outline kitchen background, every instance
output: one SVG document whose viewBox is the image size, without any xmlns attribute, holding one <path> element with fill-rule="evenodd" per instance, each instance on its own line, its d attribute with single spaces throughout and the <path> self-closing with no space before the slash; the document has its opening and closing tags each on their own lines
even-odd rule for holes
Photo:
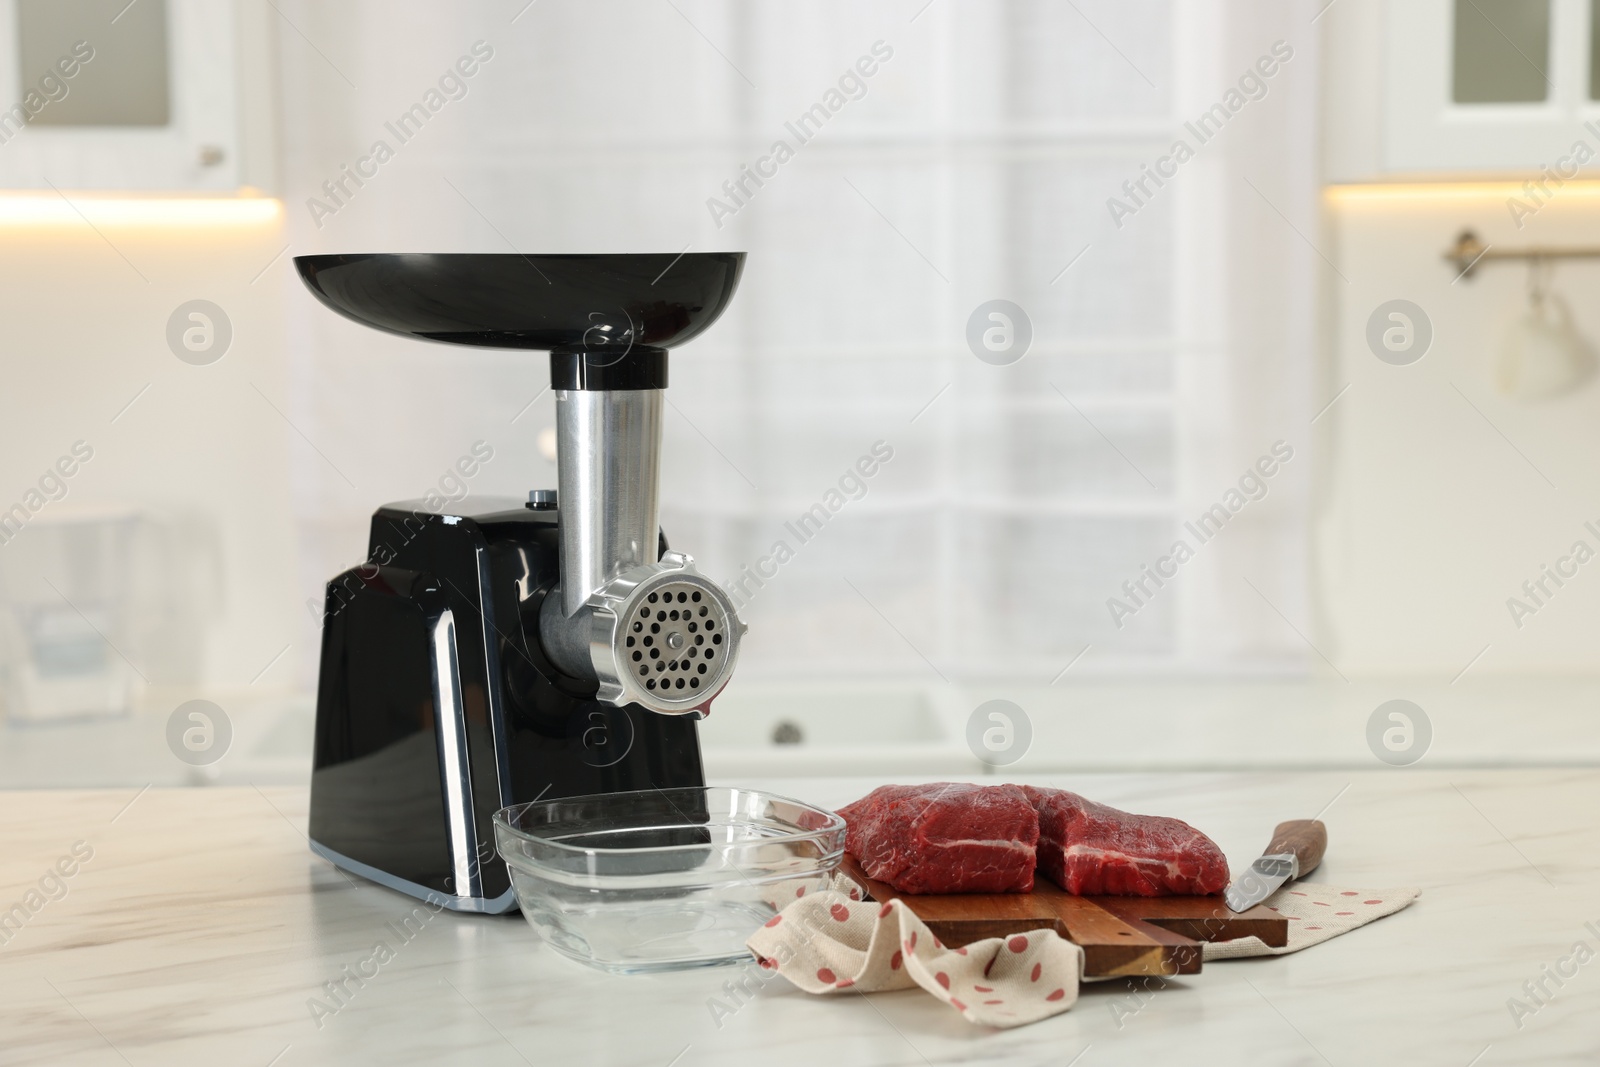
<svg viewBox="0 0 1600 1067">
<path fill-rule="evenodd" d="M 308 0 L 0 0 L 0 109 L 0 232 L 6 390 L 0 397 L 0 787 L 306 781 L 322 582 L 364 556 L 367 516 L 390 499 L 508 495 L 554 486 L 552 407 L 543 355 L 431 347 L 361 329 L 316 304 L 296 278 L 291 257 L 320 251 L 749 251 L 740 295 L 713 331 L 673 355 L 664 462 L 663 525 L 717 579 L 734 580 L 880 441 L 894 456 L 742 608 L 751 627 L 737 676 L 702 730 L 711 774 L 985 773 L 986 701 L 1010 700 L 1029 737 L 1010 769 L 1586 764 L 1598 761 L 1600 564 L 1572 557 L 1576 541 L 1600 549 L 1600 396 L 1593 379 L 1595 261 L 1496 259 L 1527 246 L 1600 247 L 1600 5 L 1578 0 L 1309 0 L 734 3 L 730 0 L 318 4 Z M 201 762 L 174 756 L 168 722 L 191 699 L 215 704 L 214 746 Z M 1010 349 L 984 347 L 992 300 L 1016 304 Z M 1159 588 L 1145 575 L 1181 536 L 1196 550 Z M 1467 272 L 1443 255 L 1467 229 L 1491 250 Z M 794 149 L 760 184 L 743 176 L 782 139 Z M 1185 527 L 1220 503 L 1230 518 L 1204 543 Z M 1381 741 L 1395 699 L 1409 701 L 1403 745 Z M 481 441 L 493 454 L 470 479 L 454 468 Z"/>
</svg>

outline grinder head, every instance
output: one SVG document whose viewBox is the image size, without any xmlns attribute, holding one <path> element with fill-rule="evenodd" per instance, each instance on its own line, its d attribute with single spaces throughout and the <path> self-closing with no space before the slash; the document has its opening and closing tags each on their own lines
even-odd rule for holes
<svg viewBox="0 0 1600 1067">
<path fill-rule="evenodd" d="M 704 710 L 730 679 L 745 628 L 725 593 L 696 570 L 690 557 L 670 551 L 657 563 L 637 567 L 614 579 L 588 601 L 578 631 L 584 637 L 589 664 L 599 683 L 597 699 L 617 705 L 635 703 L 664 714 L 680 714 Z"/>
<path fill-rule="evenodd" d="M 540 641 L 552 662 L 569 676 L 597 681 L 596 699 L 618 705 L 636 703 L 664 715 L 703 712 L 728 680 L 743 626 L 728 595 L 698 572 L 687 555 L 659 551 L 659 453 L 664 400 L 661 388 L 608 388 L 595 384 L 630 364 L 666 359 L 664 351 L 635 349 L 619 362 L 596 364 L 580 385 L 572 362 L 553 361 L 559 481 L 560 585 L 544 598 L 539 615 Z"/>
</svg>

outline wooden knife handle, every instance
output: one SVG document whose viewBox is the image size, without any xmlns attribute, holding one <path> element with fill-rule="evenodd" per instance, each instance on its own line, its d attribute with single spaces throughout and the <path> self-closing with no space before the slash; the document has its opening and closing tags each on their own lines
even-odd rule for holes
<svg viewBox="0 0 1600 1067">
<path fill-rule="evenodd" d="M 1292 853 L 1297 857 L 1300 877 L 1308 876 L 1321 862 L 1327 845 L 1326 825 L 1319 820 L 1289 820 L 1277 825 L 1272 839 L 1263 854 L 1275 854 Z"/>
</svg>

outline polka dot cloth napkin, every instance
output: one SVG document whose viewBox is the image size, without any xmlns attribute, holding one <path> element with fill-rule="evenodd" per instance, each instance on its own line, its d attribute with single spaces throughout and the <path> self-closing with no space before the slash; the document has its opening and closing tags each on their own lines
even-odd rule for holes
<svg viewBox="0 0 1600 1067">
<path fill-rule="evenodd" d="M 1077 998 L 1082 949 L 1047 930 L 976 942 L 959 949 L 947 949 L 910 910 L 898 901 L 882 904 L 835 890 L 807 893 L 794 900 L 746 942 L 762 966 L 776 970 L 805 992 L 824 994 L 889 991 L 919 985 L 975 1023 L 1005 1028 L 1036 1021 L 1069 1008 Z"/>
<path fill-rule="evenodd" d="M 1268 947 L 1255 937 L 1203 944 L 1204 961 L 1264 955 L 1282 955 L 1314 945 L 1406 907 L 1420 896 L 1419 888 L 1355 890 L 1307 882 L 1294 882 L 1269 897 L 1265 905 L 1288 919 L 1289 932 L 1288 943 L 1283 947 Z"/>
<path fill-rule="evenodd" d="M 819 994 L 879 992 L 920 986 L 974 1023 L 1007 1029 L 1064 1012 L 1076 1001 L 1084 953 L 1049 929 L 975 942 L 961 949 L 947 949 L 910 910 L 898 901 L 885 904 L 863 900 L 859 887 L 839 874 L 830 889 L 807 893 L 805 884 L 775 886 L 773 905 L 783 909 L 746 942 L 762 967 L 773 969 L 807 992 Z M 1205 961 L 1294 952 L 1404 908 L 1420 895 L 1420 889 L 1353 890 L 1299 881 L 1277 892 L 1265 903 L 1289 919 L 1288 945 L 1271 949 L 1254 937 L 1204 945 Z"/>
</svg>

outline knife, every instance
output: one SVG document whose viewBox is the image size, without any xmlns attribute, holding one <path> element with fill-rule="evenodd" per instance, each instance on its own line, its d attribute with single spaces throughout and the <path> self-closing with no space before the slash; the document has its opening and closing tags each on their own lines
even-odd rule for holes
<svg viewBox="0 0 1600 1067">
<path fill-rule="evenodd" d="M 1309 875 L 1321 862 L 1327 843 L 1326 826 L 1320 820 L 1292 820 L 1280 823 L 1264 852 L 1248 869 L 1228 886 L 1225 892 L 1225 902 L 1233 912 L 1243 912 L 1259 904 L 1287 882 Z"/>
</svg>

